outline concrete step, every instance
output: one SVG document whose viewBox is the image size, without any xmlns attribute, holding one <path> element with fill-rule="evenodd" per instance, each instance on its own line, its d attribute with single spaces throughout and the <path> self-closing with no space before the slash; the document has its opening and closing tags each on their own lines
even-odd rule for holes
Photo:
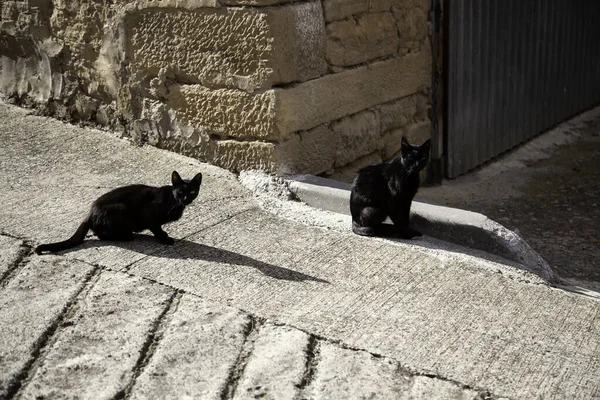
<svg viewBox="0 0 600 400">
<path fill-rule="evenodd" d="M 95 267 L 76 261 L 68 261 L 61 257 L 50 257 L 43 259 L 37 257 L 24 265 L 14 265 L 15 273 L 0 283 L 0 398 L 9 398 L 18 392 L 24 381 L 30 378 L 38 363 L 40 354 L 64 319 L 67 312 L 72 306 L 79 293 L 83 290 L 95 271 Z M 10 242 L 1 244 L 0 250 L 1 254 L 10 249 Z M 4 236 L 2 242 L 8 241 Z"/>
<path fill-rule="evenodd" d="M 90 287 L 79 296 L 58 328 L 53 341 L 44 349 L 43 356 L 21 394 L 25 398 L 79 398 L 112 399 L 128 392 L 146 355 L 157 327 L 160 323 L 163 315 L 170 307 L 175 291 L 159 285 L 154 285 L 142 279 L 108 271 L 103 271 L 90 283 Z"/>
</svg>

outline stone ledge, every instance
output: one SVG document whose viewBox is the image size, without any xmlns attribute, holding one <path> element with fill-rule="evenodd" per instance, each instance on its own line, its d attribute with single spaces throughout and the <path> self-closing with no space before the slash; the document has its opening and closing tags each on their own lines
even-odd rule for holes
<svg viewBox="0 0 600 400">
<path fill-rule="evenodd" d="M 323 8 L 326 21 L 329 22 L 346 18 L 354 14 L 368 11 L 369 7 L 368 0 L 323 0 Z"/>
<path fill-rule="evenodd" d="M 408 55 L 402 58 L 379 62 L 312 80 L 288 89 L 275 89 L 277 98 L 276 106 L 277 124 L 281 132 L 291 132 L 310 129 L 323 123 L 339 119 L 345 116 L 415 93 L 420 89 L 429 85 L 431 74 L 431 59 L 429 50 L 425 49 L 418 53 Z"/>
<path fill-rule="evenodd" d="M 456 244 L 495 254 L 522 265 L 527 270 L 536 274 L 546 280 L 552 282 L 556 279 L 552 270 L 545 260 L 523 240 L 520 236 L 482 214 L 454 208 L 439 206 L 413 201 L 411 211 L 411 224 L 417 229 L 429 236 Z M 309 175 L 297 175 L 287 177 L 288 188 L 303 202 L 313 207 L 343 214 L 349 214 L 350 184 Z"/>
<path fill-rule="evenodd" d="M 375 110 L 366 110 L 331 123 L 331 128 L 334 134 L 338 139 L 340 143 L 337 149 L 334 160 L 335 160 L 334 167 L 339 168 L 377 150 L 379 146 L 380 132 L 380 120 L 379 113 Z"/>
<path fill-rule="evenodd" d="M 291 2 L 295 0 L 221 0 L 222 4 L 230 6 L 248 6 L 261 7 L 277 5 L 282 5 Z"/>
<path fill-rule="evenodd" d="M 360 112 L 380 113 L 374 107 L 418 92 L 429 85 L 430 55 L 427 50 L 409 54 L 404 59 L 388 59 L 354 67 L 329 75 L 325 58 L 326 31 L 322 5 L 320 1 L 296 2 L 272 0 L 116 0 L 109 4 L 85 0 L 78 8 L 66 1 L 55 4 L 54 13 L 45 15 L 38 25 L 52 22 L 53 30 L 48 38 L 29 30 L 24 37 L 33 46 L 25 46 L 29 53 L 19 53 L 19 41 L 8 41 L 2 57 L 5 64 L 0 89 L 4 95 L 21 97 L 51 115 L 74 121 L 95 121 L 108 127 L 121 129 L 137 143 L 145 143 L 195 156 L 236 171 L 251 168 L 290 173 L 323 173 L 371 153 L 376 143 L 369 140 L 365 150 L 359 142 L 362 136 L 380 131 L 378 116 L 369 119 L 369 128 L 360 133 L 352 123 Z M 355 17 L 377 26 L 377 15 L 359 13 Z M 347 117 L 353 132 L 336 123 Z M 393 16 L 390 8 L 385 14 L 388 29 Z M 30 20 L 25 27 L 38 22 Z"/>
<path fill-rule="evenodd" d="M 252 94 L 233 89 L 210 90 L 200 85 L 173 85 L 168 96 L 168 105 L 176 111 L 184 123 L 225 137 L 267 140 L 279 140 L 289 137 L 293 132 L 305 131 L 355 113 L 414 93 L 428 85 L 430 77 L 430 54 L 424 51 L 403 58 L 378 63 L 323 77 L 290 87 L 271 89 L 262 93 Z"/>
<path fill-rule="evenodd" d="M 131 60 L 132 82 L 144 82 L 157 76 L 163 68 L 176 82 L 201 84 L 213 88 L 231 87 L 251 92 L 257 89 L 315 78 L 327 72 L 324 57 L 324 25 L 320 3 L 310 2 L 283 7 L 263 9 L 243 8 L 201 8 L 193 10 L 156 8 L 147 8 L 128 13 L 124 18 L 124 24 L 127 28 L 128 56 Z"/>
<path fill-rule="evenodd" d="M 133 11 L 149 8 L 176 8 L 190 10 L 209 7 L 218 8 L 221 6 L 219 0 L 144 0 L 132 2 L 131 0 L 119 0 L 117 4 L 121 3 L 128 12 L 135 12 Z"/>
<path fill-rule="evenodd" d="M 275 93 L 271 90 L 260 94 L 250 94 L 244 91 L 229 89 L 220 89 L 212 90 L 200 85 L 172 85 L 169 91 L 167 103 L 177 114 L 178 118 L 185 124 L 200 128 L 210 134 L 216 134 L 222 137 L 240 138 L 276 139 L 284 135 L 277 130 L 273 113 L 274 105 L 276 101 Z"/>
<path fill-rule="evenodd" d="M 394 18 L 390 12 L 371 14 L 365 14 L 355 18 L 331 23 L 327 25 L 326 61 L 332 66 L 345 67 L 359 64 L 374 60 L 392 56 L 397 53 L 399 41 L 396 23 Z"/>
</svg>

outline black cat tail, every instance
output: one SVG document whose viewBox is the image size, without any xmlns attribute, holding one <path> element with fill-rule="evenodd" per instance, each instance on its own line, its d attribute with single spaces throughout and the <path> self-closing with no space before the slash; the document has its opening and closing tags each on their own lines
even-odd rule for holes
<svg viewBox="0 0 600 400">
<path fill-rule="evenodd" d="M 45 244 L 36 247 L 35 252 L 38 255 L 44 252 L 56 252 L 71 248 L 83 242 L 86 235 L 90 228 L 89 218 L 82 223 L 72 237 L 64 241 L 60 242 Z"/>
<path fill-rule="evenodd" d="M 376 236 L 375 231 L 372 227 L 364 227 L 359 225 L 354 221 L 352 221 L 352 231 L 356 234 L 362 236 Z"/>
<path fill-rule="evenodd" d="M 375 226 L 368 227 L 362 226 L 353 220 L 352 223 L 352 231 L 356 234 L 361 236 L 376 237 L 389 237 L 394 235 L 395 231 L 393 226 L 388 224 L 382 224 Z"/>
</svg>

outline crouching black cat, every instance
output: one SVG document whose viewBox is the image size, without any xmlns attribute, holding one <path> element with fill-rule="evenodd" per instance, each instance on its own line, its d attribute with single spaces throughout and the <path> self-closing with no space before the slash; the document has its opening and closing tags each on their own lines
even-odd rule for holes
<svg viewBox="0 0 600 400">
<path fill-rule="evenodd" d="M 423 234 L 409 227 L 409 220 L 411 204 L 420 184 L 419 172 L 427 165 L 430 149 L 430 139 L 420 146 L 412 145 L 403 137 L 401 143 L 401 156 L 389 162 L 365 167 L 359 170 L 352 186 L 350 204 L 352 219 L 352 228 L 354 233 L 365 236 L 398 236 L 405 239 L 409 239 Z M 394 225 L 382 224 L 388 215 L 392 221 Z"/>
<path fill-rule="evenodd" d="M 55 252 L 71 248 L 81 243 L 90 229 L 101 240 L 128 241 L 133 239 L 133 233 L 149 229 L 156 237 L 160 243 L 171 245 L 175 242 L 160 226 L 180 219 L 186 206 L 190 204 L 198 195 L 203 175 L 199 173 L 191 180 L 183 180 L 175 170 L 172 174 L 172 186 L 154 187 L 143 185 L 133 185 L 117 188 L 99 197 L 92 205 L 88 217 L 84 220 L 71 238 L 61 242 L 40 245 L 34 250 L 38 254 L 45 252 Z"/>
</svg>

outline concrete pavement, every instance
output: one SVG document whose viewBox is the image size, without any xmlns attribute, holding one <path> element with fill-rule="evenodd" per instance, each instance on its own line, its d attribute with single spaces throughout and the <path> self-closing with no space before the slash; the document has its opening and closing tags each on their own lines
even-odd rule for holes
<svg viewBox="0 0 600 400">
<path fill-rule="evenodd" d="M 407 242 L 364 238 L 350 234 L 348 216 L 321 211 L 269 195 L 254 195 L 229 172 L 151 147 L 136 148 L 108 133 L 66 125 L 7 106 L 0 106 L 0 307 L 0 398 L 216 398 L 328 399 L 351 398 L 441 398 L 587 399 L 600 397 L 600 302 L 592 297 L 551 287 L 546 281 L 511 262 L 430 238 Z M 173 246 L 160 245 L 149 235 L 140 235 L 131 243 L 101 243 L 91 237 L 80 247 L 60 255 L 35 256 L 31 251 L 33 244 L 70 236 L 95 198 L 113 187 L 133 183 L 166 184 L 173 169 L 188 177 L 199 171 L 205 174 L 200 196 L 179 221 L 165 229 L 179 241 Z"/>
<path fill-rule="evenodd" d="M 483 213 L 520 234 L 552 267 L 561 278 L 600 290 L 600 178 L 600 107 L 596 107 L 559 125 L 478 169 L 457 179 L 444 181 L 442 185 L 424 188 L 417 194 L 417 199 L 433 204 L 464 208 Z"/>
<path fill-rule="evenodd" d="M 482 214 L 460 209 L 428 204 L 413 200 L 411 207 L 411 214 L 410 218 L 411 226 L 427 236 L 435 238 L 464 247 L 480 250 L 484 253 L 496 255 L 506 259 L 515 261 L 519 267 L 538 275 L 548 282 L 555 282 L 556 278 L 548 263 L 517 234 L 494 221 Z M 351 192 L 351 185 L 346 183 L 311 175 L 285 176 L 282 183 L 298 200 L 312 207 L 337 213 L 350 215 L 349 205 Z M 244 183 L 260 180 L 274 181 L 273 177 L 257 171 L 245 171 L 240 174 L 240 181 Z M 387 218 L 386 223 L 392 224 L 391 220 Z"/>
</svg>

